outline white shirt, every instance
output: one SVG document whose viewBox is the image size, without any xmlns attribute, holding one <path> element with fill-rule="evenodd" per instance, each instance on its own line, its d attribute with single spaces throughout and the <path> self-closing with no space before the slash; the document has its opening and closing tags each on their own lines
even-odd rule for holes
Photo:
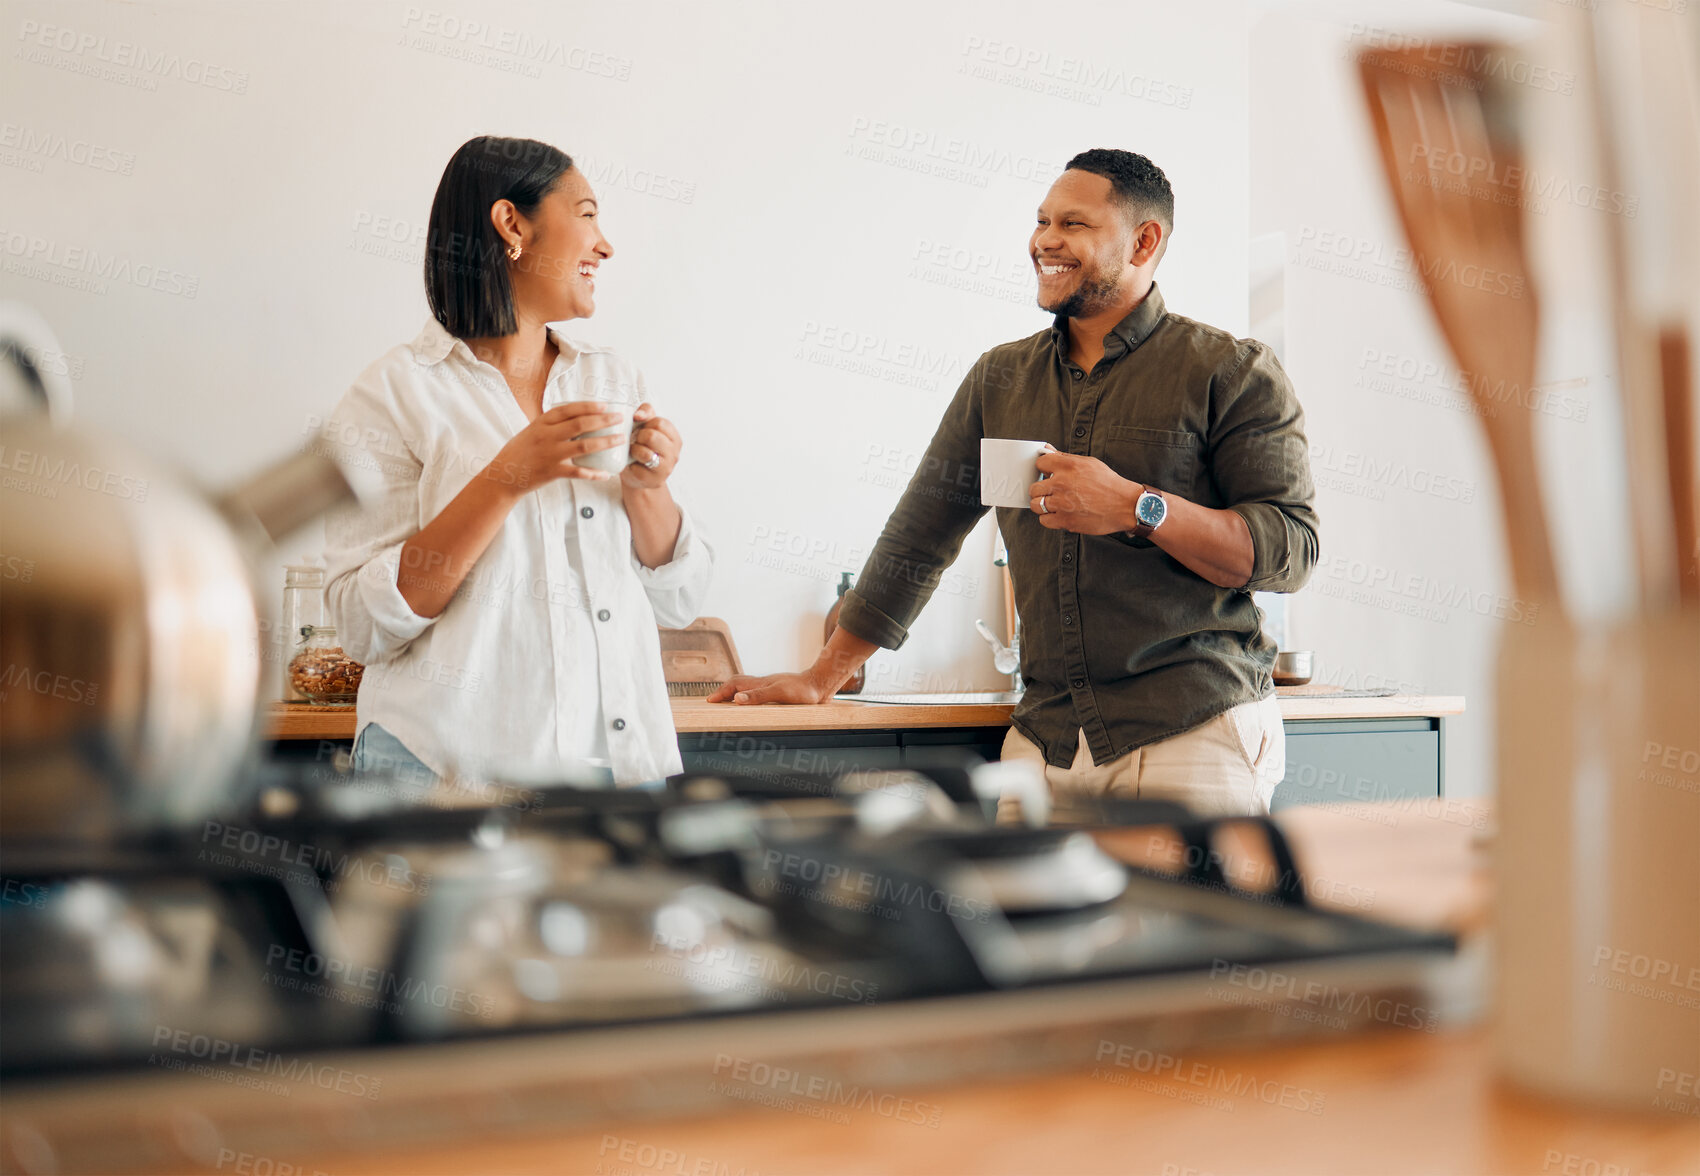
<svg viewBox="0 0 1700 1176">
<path fill-rule="evenodd" d="M 443 613 L 434 619 L 415 615 L 396 586 L 402 545 L 435 517 L 528 421 L 502 375 L 432 319 L 412 343 L 388 352 L 357 379 L 320 435 L 325 451 L 375 487 L 365 506 L 340 508 L 327 521 L 327 606 L 343 650 L 366 667 L 357 702 L 357 731 L 378 722 L 434 772 L 533 781 L 552 779 L 584 761 L 607 760 L 619 785 L 654 781 L 682 770 L 661 663 L 657 625 L 682 628 L 697 616 L 712 573 L 712 552 L 686 512 L 671 561 L 652 571 L 636 559 L 619 481 L 554 480 L 522 495 Z M 587 399 L 638 404 L 648 399 L 639 369 L 606 348 L 576 343 L 550 330 L 559 352 L 545 386 L 542 408 Z"/>
</svg>

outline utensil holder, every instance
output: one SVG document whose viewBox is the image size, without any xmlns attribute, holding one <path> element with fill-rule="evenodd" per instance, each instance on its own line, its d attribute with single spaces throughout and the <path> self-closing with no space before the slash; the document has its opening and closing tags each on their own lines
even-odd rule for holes
<svg viewBox="0 0 1700 1176">
<path fill-rule="evenodd" d="M 1537 1092 L 1638 1109 L 1700 1116 L 1700 743 L 1700 609 L 1635 617 L 1618 625 L 1577 629 L 1561 619 L 1509 627 L 1501 647 L 1498 686 L 1500 728 L 1497 857 L 1497 1052 L 1502 1076 Z"/>
</svg>

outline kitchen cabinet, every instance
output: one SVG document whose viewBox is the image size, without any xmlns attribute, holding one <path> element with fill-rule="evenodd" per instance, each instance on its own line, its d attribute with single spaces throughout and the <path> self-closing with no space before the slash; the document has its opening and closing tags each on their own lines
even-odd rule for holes
<svg viewBox="0 0 1700 1176">
<path fill-rule="evenodd" d="M 897 768 L 903 765 L 902 746 L 897 732 L 739 732 L 682 733 L 678 738 L 684 768 L 688 771 L 716 772 L 758 777 L 765 773 L 834 774 L 852 770 Z"/>
<path fill-rule="evenodd" d="M 1409 800 L 1444 796 L 1441 720 L 1433 716 L 1404 719 L 1299 721 L 1286 723 L 1287 771 L 1272 800 L 1273 812 L 1299 804 Z M 1005 726 L 872 733 L 852 732 L 801 734 L 786 731 L 685 734 L 678 736 L 685 770 L 759 775 L 763 772 L 830 772 L 910 766 L 941 754 L 967 751 L 987 760 L 999 758 Z"/>
<path fill-rule="evenodd" d="M 1272 800 L 1272 812 L 1300 804 L 1352 802 L 1387 802 L 1444 796 L 1444 763 L 1441 718 L 1425 716 L 1400 719 L 1369 719 L 1285 722 L 1287 770 Z"/>
<path fill-rule="evenodd" d="M 683 733 L 678 737 L 685 770 L 749 774 L 771 771 L 818 773 L 897 768 L 928 762 L 928 757 L 968 752 L 987 760 L 998 758 L 1007 725 L 878 732 L 840 731 L 815 734 L 790 731 Z"/>
</svg>

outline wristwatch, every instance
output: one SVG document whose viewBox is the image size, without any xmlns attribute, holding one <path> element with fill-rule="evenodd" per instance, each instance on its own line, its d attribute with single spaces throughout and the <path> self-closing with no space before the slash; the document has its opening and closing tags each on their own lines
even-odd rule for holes
<svg viewBox="0 0 1700 1176">
<path fill-rule="evenodd" d="M 1145 539 L 1165 521 L 1168 511 L 1167 504 L 1161 493 L 1146 486 L 1135 503 L 1135 527 L 1125 534 L 1135 538 Z"/>
</svg>

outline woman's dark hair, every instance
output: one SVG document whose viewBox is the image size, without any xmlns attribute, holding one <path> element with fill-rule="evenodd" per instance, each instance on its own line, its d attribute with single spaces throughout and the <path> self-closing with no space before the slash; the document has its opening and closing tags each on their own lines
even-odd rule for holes
<svg viewBox="0 0 1700 1176">
<path fill-rule="evenodd" d="M 427 298 L 434 317 L 448 332 L 463 339 L 509 335 L 517 330 L 505 245 L 490 219 L 490 209 L 496 201 L 506 199 L 528 216 L 573 165 L 571 158 L 557 148 L 535 140 L 481 136 L 462 144 L 447 164 L 434 197 L 428 225 L 424 269 Z"/>
</svg>

